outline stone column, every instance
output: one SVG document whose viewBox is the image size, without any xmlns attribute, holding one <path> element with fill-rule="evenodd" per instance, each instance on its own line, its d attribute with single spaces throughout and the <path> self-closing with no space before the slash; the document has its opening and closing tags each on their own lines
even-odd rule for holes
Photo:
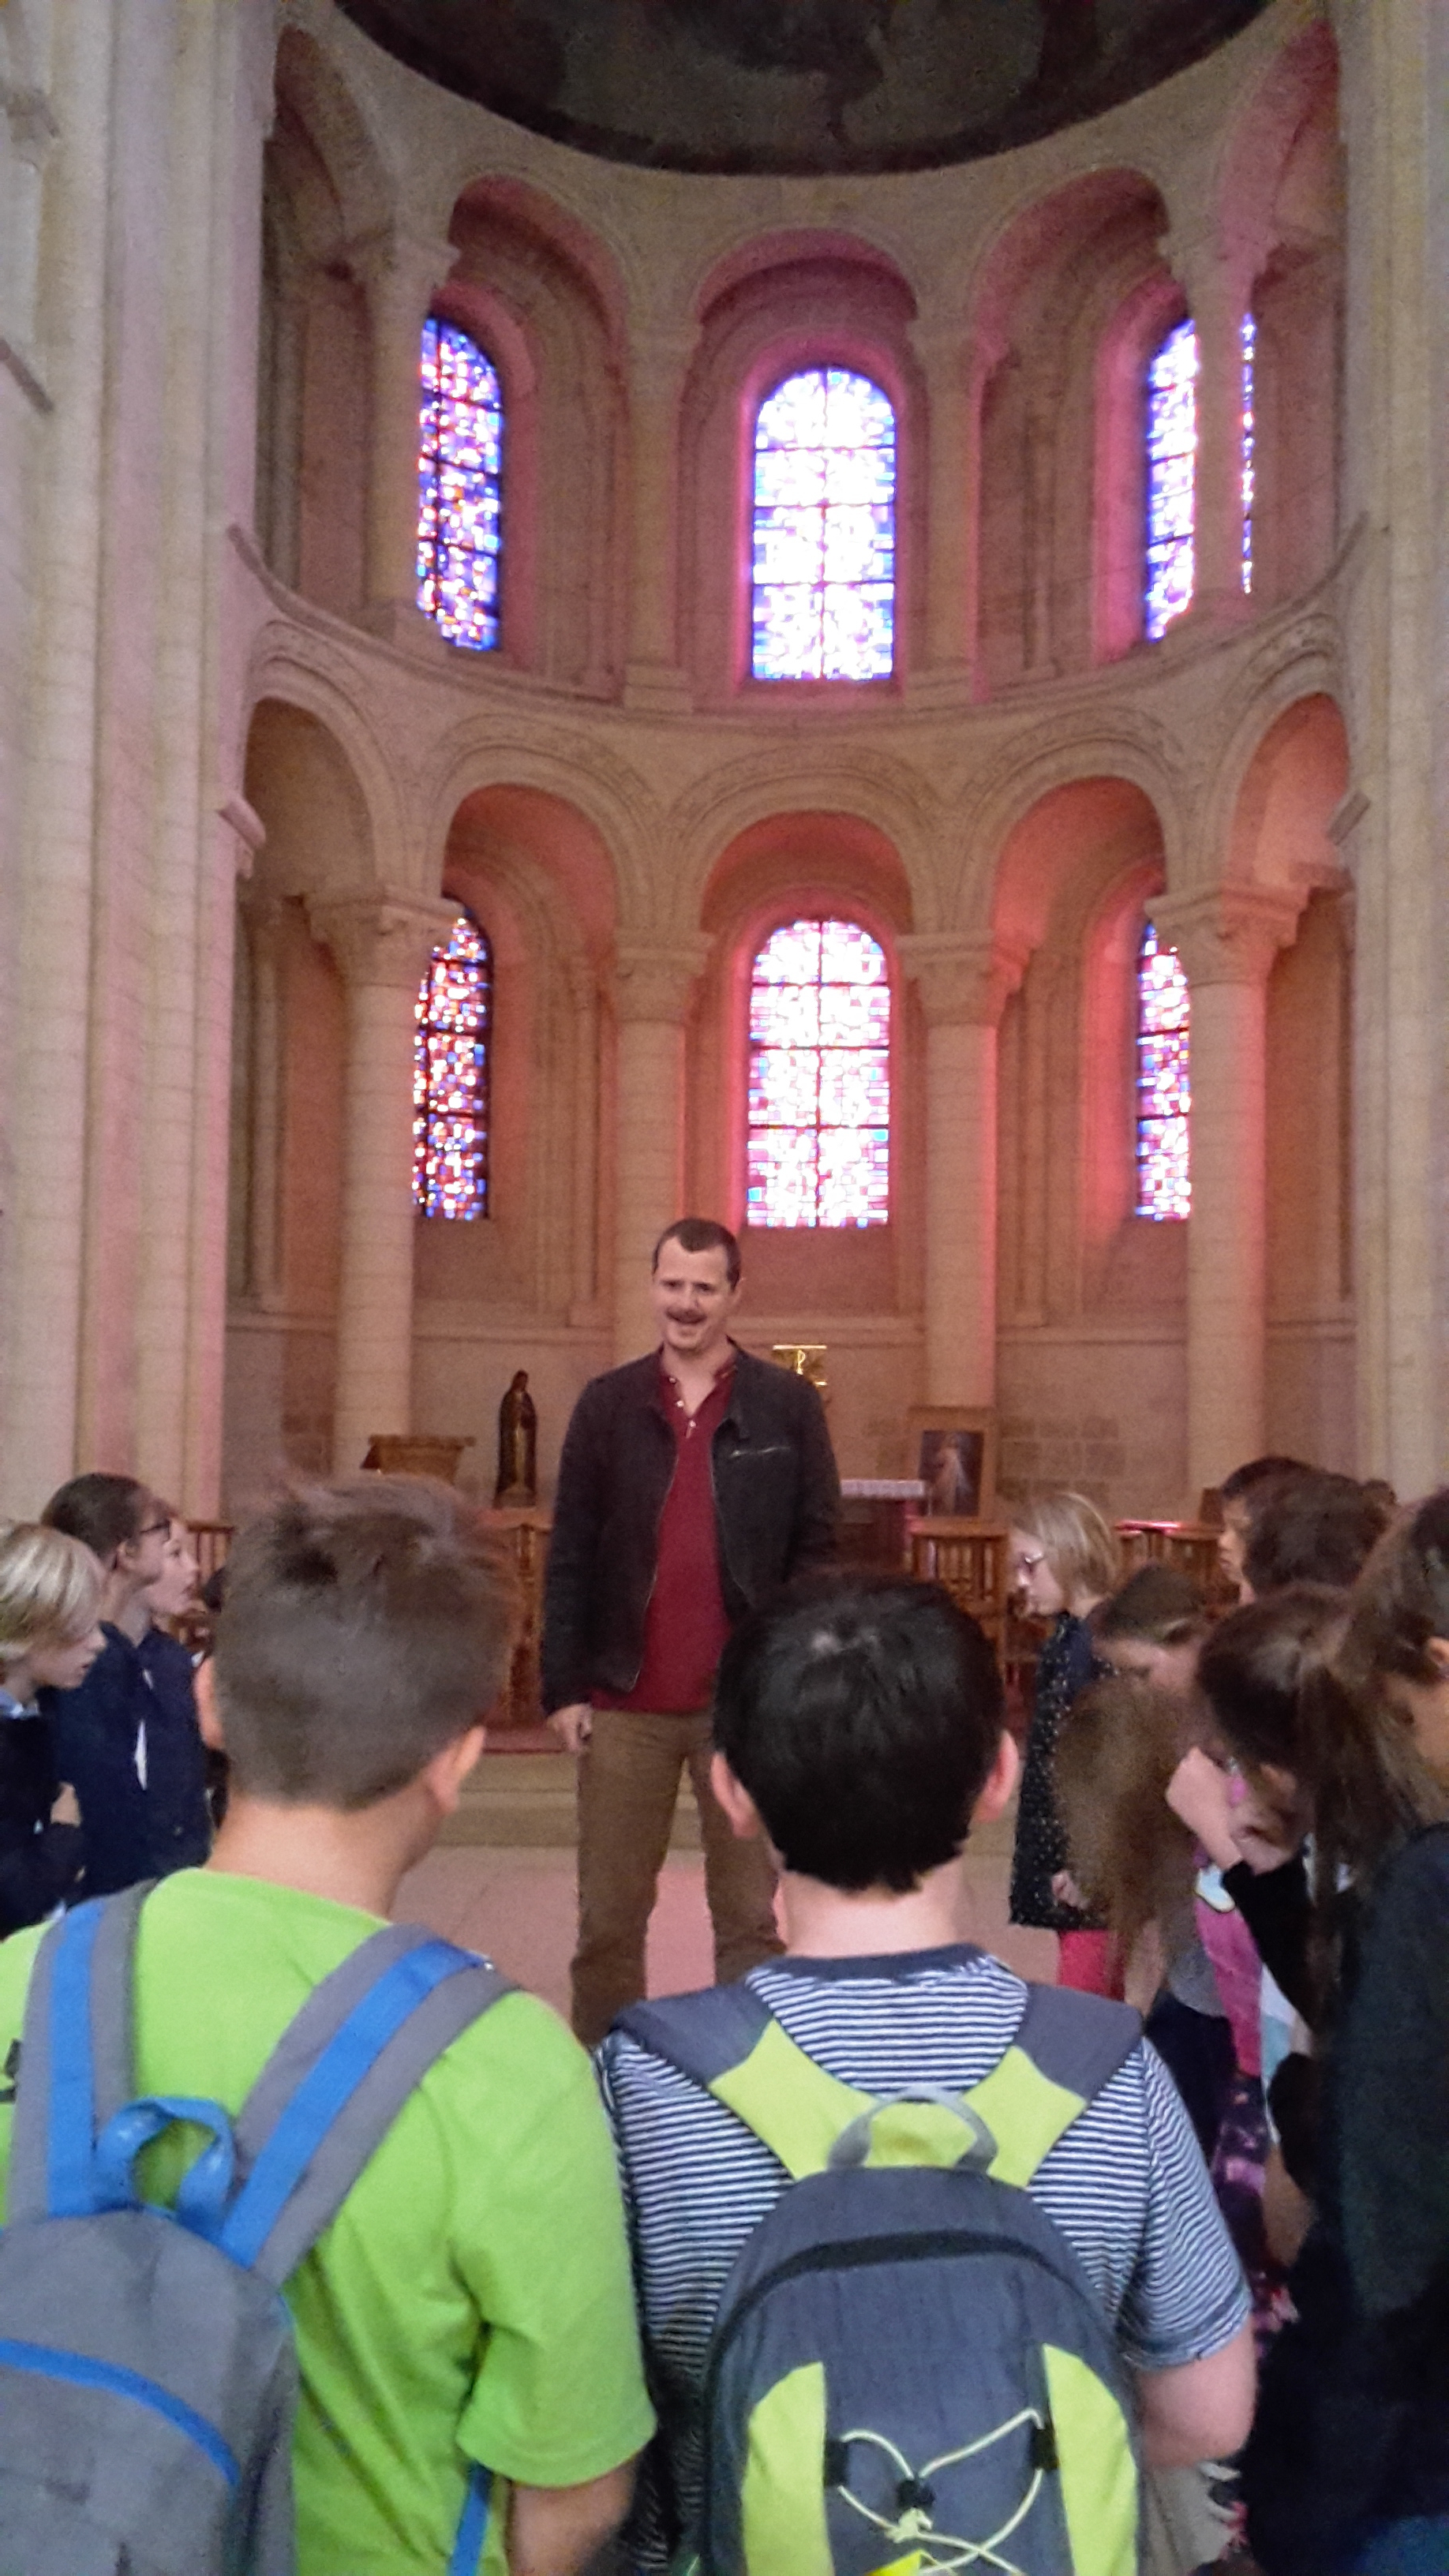
<svg viewBox="0 0 1449 2576">
<path fill-rule="evenodd" d="M 1191 1173 L 1192 1203 L 1188 1243 L 1188 1478 L 1190 1499 L 1265 1447 L 1266 1275 L 1266 987 L 1273 959 L 1293 937 L 1302 898 L 1243 886 L 1187 897 L 1153 899 L 1148 908 L 1162 938 L 1177 949 L 1190 984 Z"/>
<path fill-rule="evenodd" d="M 1221 627 L 1242 619 L 1248 608 L 1242 586 L 1242 321 L 1249 306 L 1256 263 L 1248 245 L 1215 239 L 1169 244 L 1170 262 L 1187 296 L 1198 339 L 1195 583 L 1192 615 Z"/>
<path fill-rule="evenodd" d="M 1341 592 L 1353 785 L 1333 828 L 1356 882 L 1354 1223 L 1359 1473 L 1388 1476 L 1406 1498 L 1432 1490 L 1449 1472 L 1449 1072 L 1444 1003 L 1449 967 L 1449 731 L 1443 719 L 1444 635 L 1449 616 L 1449 458 L 1443 430 L 1444 290 L 1449 244 L 1440 105 L 1449 75 L 1449 18 L 1418 0 L 1379 0 L 1369 9 L 1338 0 L 1332 12 L 1342 65 L 1341 111 L 1348 175 L 1344 478 L 1339 537 L 1352 530 Z"/>
<path fill-rule="evenodd" d="M 900 940 L 901 961 L 918 986 L 927 1024 L 926 1236 L 926 1402 L 981 1406 L 995 1403 L 998 1137 L 997 1104 L 998 1038 L 1002 1010 L 1024 974 L 1026 950 L 999 939 L 974 939 L 952 934 L 920 934 Z"/>
<path fill-rule="evenodd" d="M 346 986 L 347 1030 L 334 1466 L 340 1474 L 358 1469 L 373 1433 L 405 1433 L 409 1426 L 412 1355 L 413 1214 L 413 1053 L 417 988 L 433 949 L 450 932 L 457 906 L 385 889 L 372 893 L 308 903 L 312 931 L 332 950 Z"/>
<path fill-rule="evenodd" d="M 648 1299 L 650 1257 L 659 1235 L 670 1221 L 687 1212 L 683 1207 L 685 1030 L 694 984 L 707 958 L 709 941 L 694 936 L 666 949 L 624 948 L 619 951 L 615 975 L 617 1144 L 615 1184 L 614 1341 L 617 1362 L 636 1357 L 653 1346 L 654 1330 Z"/>
<path fill-rule="evenodd" d="M 282 1145 L 282 1033 L 281 970 L 287 914 L 283 899 L 246 891 L 241 906 L 250 966 L 250 1026 L 247 1045 L 250 1060 L 246 1276 L 248 1294 L 262 1310 L 276 1310 L 282 1303 L 280 1192 Z"/>
<path fill-rule="evenodd" d="M 959 320 L 918 324 L 912 335 L 925 378 L 928 407 L 928 485 L 925 497 L 928 538 L 921 570 L 924 589 L 924 670 L 913 675 L 912 698 L 923 703 L 957 696 L 968 687 L 974 631 L 977 550 L 979 531 L 979 361 L 968 357 Z"/>
<path fill-rule="evenodd" d="M 696 340 L 692 330 L 642 330 L 635 339 L 630 387 L 630 476 L 629 641 L 625 683 L 625 703 L 638 709 L 673 709 L 688 705 L 688 685 L 678 665 L 676 620 L 678 429 L 683 387 Z"/>
<path fill-rule="evenodd" d="M 351 261 L 367 292 L 371 338 L 371 436 L 367 515 L 367 617 L 374 629 L 395 637 L 434 632 L 416 609 L 420 339 L 431 303 L 458 255 L 451 243 L 390 232 L 353 247 Z"/>
</svg>

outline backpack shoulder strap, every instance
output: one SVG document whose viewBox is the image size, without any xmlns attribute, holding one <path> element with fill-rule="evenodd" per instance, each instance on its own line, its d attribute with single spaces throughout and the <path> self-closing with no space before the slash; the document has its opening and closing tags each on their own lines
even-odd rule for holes
<svg viewBox="0 0 1449 2576">
<path fill-rule="evenodd" d="M 986 2123 L 998 2145 L 989 2169 L 994 2178 L 1025 2188 L 1051 2149 L 1129 2058 L 1142 2036 L 1141 2017 L 1127 2005 L 1056 1987 L 1030 1986 L 1025 2014 L 1012 2042 L 995 2068 L 963 2097 Z"/>
<path fill-rule="evenodd" d="M 7 2185 L 7 2215 L 11 2224 L 89 2214 L 98 2206 L 92 2167 L 96 2136 L 134 2093 L 132 1971 L 137 1924 L 152 1881 L 107 1898 L 88 1900 L 50 1924 L 38 1948 L 26 2000 Z"/>
<path fill-rule="evenodd" d="M 701 2086 L 732 2111 L 777 2158 L 794 2180 L 827 2169 L 835 2142 L 871 2105 L 869 2096 L 840 2082 L 802 2051 L 752 1988 L 745 1983 L 633 2006 L 613 2026 Z"/>
<path fill-rule="evenodd" d="M 234 2125 L 241 2182 L 218 2239 L 224 2250 L 280 2287 L 329 2224 L 413 2090 L 444 2050 L 514 1985 L 487 1961 L 413 1926 L 391 1925 L 371 1936 L 314 1989 L 264 2066 Z"/>
</svg>

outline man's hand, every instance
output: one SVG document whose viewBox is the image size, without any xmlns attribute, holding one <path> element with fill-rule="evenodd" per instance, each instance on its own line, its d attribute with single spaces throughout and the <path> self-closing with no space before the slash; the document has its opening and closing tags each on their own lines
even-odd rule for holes
<svg viewBox="0 0 1449 2576">
<path fill-rule="evenodd" d="M 593 1712 L 590 1703 L 573 1703 L 555 1710 L 548 1716 L 547 1723 L 567 1751 L 576 1755 L 584 1749 L 591 1737 Z"/>
</svg>

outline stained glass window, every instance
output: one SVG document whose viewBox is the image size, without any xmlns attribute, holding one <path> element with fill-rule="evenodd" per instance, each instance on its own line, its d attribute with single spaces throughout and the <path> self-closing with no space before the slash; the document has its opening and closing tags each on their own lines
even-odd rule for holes
<svg viewBox="0 0 1449 2576">
<path fill-rule="evenodd" d="M 1255 463 L 1255 385 L 1256 325 L 1252 313 L 1244 315 L 1241 328 L 1242 384 L 1242 586 L 1245 593 L 1251 593 L 1253 582 L 1253 533 L 1256 478 Z"/>
<path fill-rule="evenodd" d="M 469 1220 L 488 1214 L 489 1063 L 492 993 L 492 957 L 488 939 L 467 911 L 460 912 L 448 942 L 434 950 L 417 996 L 414 1059 L 414 1201 L 424 1215 Z"/>
<path fill-rule="evenodd" d="M 1136 1214 L 1156 1220 L 1186 1219 L 1191 1213 L 1190 1151 L 1189 986 L 1176 951 L 1160 944 L 1154 925 L 1146 923 L 1139 949 L 1137 975 L 1137 1029 Z"/>
<path fill-rule="evenodd" d="M 754 957 L 750 998 L 747 1221 L 754 1226 L 780 1228 L 861 1227 L 884 1224 L 889 1216 L 890 1036 L 891 995 L 886 957 L 878 942 L 856 923 L 804 918 L 777 929 Z"/>
<path fill-rule="evenodd" d="M 503 409 L 499 379 L 488 359 L 467 334 L 450 324 L 429 319 L 421 343 L 417 603 L 451 642 L 478 651 L 494 650 L 499 642 L 500 513 Z"/>
<path fill-rule="evenodd" d="M 1194 324 L 1185 320 L 1167 334 L 1149 365 L 1147 379 L 1147 471 L 1145 631 L 1149 640 L 1159 640 L 1169 624 L 1192 604 L 1195 573 L 1195 470 L 1197 447 L 1198 340 Z"/>
<path fill-rule="evenodd" d="M 759 679 L 838 679 L 861 681 L 889 677 L 893 667 L 895 520 L 895 422 L 892 404 L 880 387 L 862 375 L 835 368 L 819 368 L 788 377 L 762 404 L 756 420 L 753 534 L 753 675 Z"/>
</svg>

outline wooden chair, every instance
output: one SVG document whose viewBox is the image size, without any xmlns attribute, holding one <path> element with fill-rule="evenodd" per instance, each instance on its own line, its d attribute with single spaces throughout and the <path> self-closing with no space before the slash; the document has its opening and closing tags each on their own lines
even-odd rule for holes
<svg viewBox="0 0 1449 2576">
<path fill-rule="evenodd" d="M 1137 1520 L 1126 1520 L 1115 1524 L 1122 1547 L 1125 1571 L 1129 1573 L 1148 1562 L 1166 1562 L 1189 1577 L 1215 1608 L 1230 1604 L 1233 1592 L 1223 1579 L 1218 1556 L 1219 1530 L 1205 1523 Z"/>
<path fill-rule="evenodd" d="M 916 1579 L 938 1581 L 958 1605 L 978 1621 L 1001 1657 L 1005 1650 L 1007 1605 L 1010 1583 L 1008 1528 L 974 1519 L 950 1517 L 921 1517 L 907 1522 L 911 1570 Z"/>
</svg>

